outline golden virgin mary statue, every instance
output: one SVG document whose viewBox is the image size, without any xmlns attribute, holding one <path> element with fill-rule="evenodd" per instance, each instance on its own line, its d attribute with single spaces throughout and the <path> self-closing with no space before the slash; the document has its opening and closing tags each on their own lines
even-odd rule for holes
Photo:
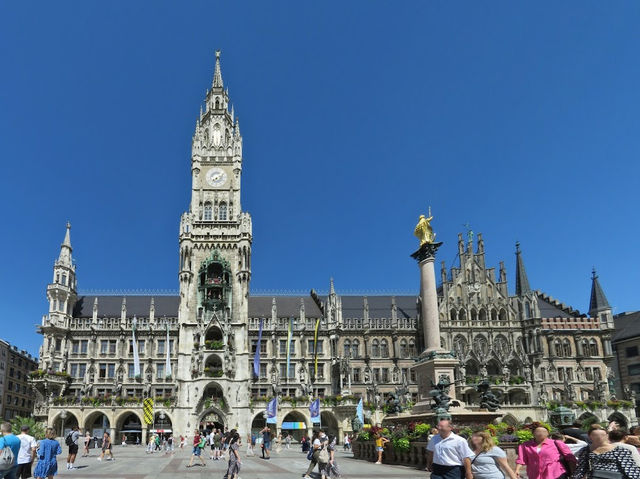
<svg viewBox="0 0 640 479">
<path fill-rule="evenodd" d="M 429 214 L 427 218 L 425 215 L 420 215 L 419 220 L 416 226 L 414 231 L 414 235 L 420 240 L 420 246 L 427 244 L 431 244 L 435 242 L 435 234 L 430 224 L 433 218 L 430 207 L 429 208 Z"/>
</svg>

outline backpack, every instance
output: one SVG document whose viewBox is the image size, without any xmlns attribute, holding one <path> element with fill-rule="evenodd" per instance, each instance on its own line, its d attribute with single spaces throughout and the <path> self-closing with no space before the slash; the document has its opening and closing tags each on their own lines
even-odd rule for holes
<svg viewBox="0 0 640 479">
<path fill-rule="evenodd" d="M 203 436 L 200 441 L 198 445 L 199 448 L 204 448 L 206 445 L 206 437 Z"/>
<path fill-rule="evenodd" d="M 72 446 L 74 443 L 72 436 L 72 432 L 69 432 L 65 439 L 65 444 L 68 446 Z"/>
<path fill-rule="evenodd" d="M 12 449 L 4 442 L 4 448 L 0 450 L 0 471 L 7 471 L 14 467 L 14 455 Z"/>
</svg>

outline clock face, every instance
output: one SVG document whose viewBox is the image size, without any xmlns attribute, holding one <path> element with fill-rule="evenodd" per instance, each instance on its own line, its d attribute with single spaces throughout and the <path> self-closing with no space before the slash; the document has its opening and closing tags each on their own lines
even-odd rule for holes
<svg viewBox="0 0 640 479">
<path fill-rule="evenodd" d="M 226 183 L 227 179 L 227 174 L 224 170 L 220 168 L 214 167 L 209 170 L 206 175 L 206 180 L 209 185 L 213 187 L 221 187 Z"/>
</svg>

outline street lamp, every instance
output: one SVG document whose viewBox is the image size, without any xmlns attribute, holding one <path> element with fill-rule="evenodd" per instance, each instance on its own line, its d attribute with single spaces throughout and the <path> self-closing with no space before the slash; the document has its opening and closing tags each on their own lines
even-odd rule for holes
<svg viewBox="0 0 640 479">
<path fill-rule="evenodd" d="M 68 414 L 66 410 L 62 410 L 61 414 L 60 415 L 62 420 L 61 425 L 61 433 L 60 437 L 64 437 L 64 426 L 65 420 Z"/>
</svg>

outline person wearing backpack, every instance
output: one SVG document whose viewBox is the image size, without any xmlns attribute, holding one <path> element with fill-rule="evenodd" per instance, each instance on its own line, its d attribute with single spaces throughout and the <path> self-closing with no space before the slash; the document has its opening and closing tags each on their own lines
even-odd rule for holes
<svg viewBox="0 0 640 479">
<path fill-rule="evenodd" d="M 2 437 L 0 437 L 0 479 L 16 479 L 17 461 L 20 449 L 21 443 L 20 439 L 11 432 L 12 431 L 11 424 L 5 422 L 0 426 L 0 430 L 2 433 Z"/>
<path fill-rule="evenodd" d="M 69 452 L 67 460 L 67 466 L 66 466 L 68 470 L 74 469 L 74 464 L 78 450 L 79 446 L 79 440 L 80 434 L 78 426 L 74 426 L 65 438 L 65 444 L 69 447 Z"/>
<path fill-rule="evenodd" d="M 206 462 L 203 459 L 201 455 L 202 451 L 206 444 L 206 437 L 200 435 L 200 431 L 196 430 L 194 434 L 193 449 L 191 459 L 189 463 L 186 467 L 191 468 L 195 459 L 197 456 L 203 466 L 206 466 Z"/>
</svg>

